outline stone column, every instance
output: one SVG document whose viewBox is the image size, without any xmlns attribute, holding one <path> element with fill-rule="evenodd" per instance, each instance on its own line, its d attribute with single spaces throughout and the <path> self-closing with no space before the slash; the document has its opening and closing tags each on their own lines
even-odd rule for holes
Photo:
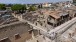
<svg viewBox="0 0 76 42">
<path fill-rule="evenodd" d="M 70 39 L 72 35 L 71 34 L 70 32 L 68 36 Z"/>
<path fill-rule="evenodd" d="M 33 31 L 32 32 L 32 39 L 36 39 L 35 38 Z"/>
<path fill-rule="evenodd" d="M 74 32 L 76 35 L 76 29 L 75 27 L 75 32 Z"/>
<path fill-rule="evenodd" d="M 55 20 L 55 28 L 57 26 L 57 22 L 58 22 L 56 18 Z"/>
</svg>

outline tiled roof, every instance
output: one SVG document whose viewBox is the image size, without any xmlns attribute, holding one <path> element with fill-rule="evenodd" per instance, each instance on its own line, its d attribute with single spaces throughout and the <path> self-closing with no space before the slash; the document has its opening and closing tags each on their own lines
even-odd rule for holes
<svg viewBox="0 0 76 42">
<path fill-rule="evenodd" d="M 59 13 L 63 12 L 58 10 L 52 11 L 48 10 L 50 11 L 45 10 L 43 13 L 51 16 L 55 18 L 56 19 L 60 18 L 60 14 Z"/>
</svg>

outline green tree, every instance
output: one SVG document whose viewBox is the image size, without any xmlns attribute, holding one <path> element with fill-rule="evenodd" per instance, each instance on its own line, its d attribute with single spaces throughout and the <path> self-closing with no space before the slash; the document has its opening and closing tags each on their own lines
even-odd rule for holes
<svg viewBox="0 0 76 42">
<path fill-rule="evenodd" d="M 43 8 L 41 3 L 39 6 L 38 4 L 38 8 Z"/>
<path fill-rule="evenodd" d="M 73 3 L 76 3 L 76 0 L 73 0 Z"/>
<path fill-rule="evenodd" d="M 30 6 L 29 11 L 35 11 L 36 10 L 35 6 Z"/>
<path fill-rule="evenodd" d="M 5 4 L 0 4 L 0 10 L 6 10 Z"/>
<path fill-rule="evenodd" d="M 23 11 L 26 10 L 26 5 L 16 4 L 12 6 L 11 7 L 12 11 L 16 11 L 20 13 L 21 13 L 25 12 Z"/>
</svg>

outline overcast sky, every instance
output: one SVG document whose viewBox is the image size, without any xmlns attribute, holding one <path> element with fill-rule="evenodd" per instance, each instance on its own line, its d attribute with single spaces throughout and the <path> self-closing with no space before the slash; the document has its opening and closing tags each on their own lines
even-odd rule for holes
<svg viewBox="0 0 76 42">
<path fill-rule="evenodd" d="M 65 1 L 69 1 L 67 0 L 0 0 L 0 3 L 7 3 L 5 4 L 13 3 L 11 4 L 16 3 L 18 3 L 25 4 L 23 3 L 27 4 L 34 3 L 38 3 L 49 2 L 56 2 Z M 71 1 L 72 0 L 70 0 L 70 1 Z"/>
</svg>

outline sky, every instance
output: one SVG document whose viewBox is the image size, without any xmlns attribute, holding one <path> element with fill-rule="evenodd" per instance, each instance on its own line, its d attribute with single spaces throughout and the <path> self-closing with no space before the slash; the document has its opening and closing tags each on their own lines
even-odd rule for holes
<svg viewBox="0 0 76 42">
<path fill-rule="evenodd" d="M 0 3 L 11 4 L 9 3 L 14 4 L 14 3 L 21 4 L 30 4 L 33 3 L 31 4 L 35 3 L 39 3 L 50 2 L 56 2 L 65 1 L 69 1 L 67 0 L 0 0 Z M 71 1 L 72 0 L 70 0 L 70 1 Z"/>
</svg>

